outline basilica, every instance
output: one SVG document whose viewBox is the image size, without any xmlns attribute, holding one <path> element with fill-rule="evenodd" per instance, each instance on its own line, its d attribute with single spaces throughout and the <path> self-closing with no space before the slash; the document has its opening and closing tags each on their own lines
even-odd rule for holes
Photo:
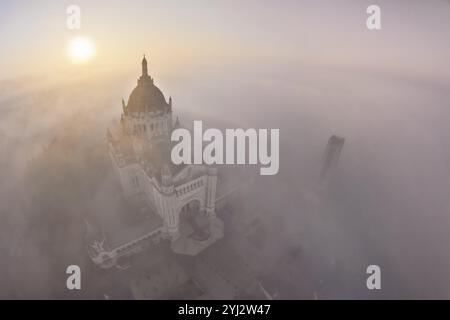
<svg viewBox="0 0 450 320">
<path fill-rule="evenodd" d="M 144 213 L 144 217 L 133 225 L 121 227 L 117 231 L 107 234 L 86 221 L 88 233 L 88 254 L 95 263 L 105 269 L 117 265 L 119 259 L 141 251 L 147 246 L 156 244 L 164 240 L 168 241 L 173 252 L 184 255 L 196 255 L 223 236 L 223 222 L 216 214 L 216 206 L 223 197 L 218 196 L 218 175 L 217 168 L 211 166 L 194 164 L 183 164 L 175 165 L 171 160 L 170 154 L 172 147 L 170 137 L 173 130 L 181 126 L 178 118 L 174 122 L 171 96 L 167 101 L 160 89 L 155 85 L 154 80 L 148 73 L 147 60 L 144 55 L 142 62 L 142 72 L 137 81 L 137 85 L 131 93 L 127 103 L 122 99 L 122 112 L 120 120 L 116 125 L 109 128 L 107 132 L 108 151 L 116 177 L 120 182 L 123 194 L 128 201 L 138 206 Z"/>
</svg>

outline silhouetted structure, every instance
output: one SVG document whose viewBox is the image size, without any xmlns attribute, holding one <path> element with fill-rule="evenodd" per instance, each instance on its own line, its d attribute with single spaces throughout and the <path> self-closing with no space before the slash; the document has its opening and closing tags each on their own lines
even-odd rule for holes
<svg viewBox="0 0 450 320">
<path fill-rule="evenodd" d="M 329 139 L 326 147 L 325 152 L 322 168 L 320 175 L 320 186 L 325 187 L 333 174 L 334 170 L 338 163 L 341 152 L 345 142 L 345 138 L 339 137 L 333 134 Z"/>
</svg>

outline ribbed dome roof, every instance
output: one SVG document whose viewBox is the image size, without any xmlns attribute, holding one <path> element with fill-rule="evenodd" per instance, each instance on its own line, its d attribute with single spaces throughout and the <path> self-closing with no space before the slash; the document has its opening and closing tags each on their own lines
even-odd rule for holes
<svg viewBox="0 0 450 320">
<path fill-rule="evenodd" d="M 137 86 L 132 92 L 129 98 L 127 108 L 128 112 L 132 113 L 143 112 L 148 112 L 163 111 L 167 109 L 168 105 L 163 94 L 160 89 L 155 86 L 152 81 L 142 81 L 142 78 Z"/>
<path fill-rule="evenodd" d="M 138 81 L 138 85 L 133 90 L 129 98 L 128 103 L 126 107 L 128 113 L 148 112 L 163 111 L 171 107 L 167 103 L 163 94 L 160 89 L 155 86 L 152 78 L 148 75 L 147 68 L 147 61 L 144 56 L 142 63 L 142 74 Z"/>
</svg>

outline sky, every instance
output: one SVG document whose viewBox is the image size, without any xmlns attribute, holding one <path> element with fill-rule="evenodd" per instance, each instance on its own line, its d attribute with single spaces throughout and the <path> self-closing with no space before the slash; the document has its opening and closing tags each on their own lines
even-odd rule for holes
<svg viewBox="0 0 450 320">
<path fill-rule="evenodd" d="M 412 0 L 386 1 L 346 0 L 337 2 L 328 0 L 314 1 L 233 1 L 128 1 L 126 5 L 121 1 L 27 1 L 2 0 L 0 4 L 0 46 L 1 54 L 0 67 L 3 78 L 77 69 L 70 62 L 65 52 L 68 41 L 78 35 L 88 36 L 96 43 L 97 57 L 86 68 L 126 69 L 133 65 L 136 57 L 146 53 L 158 70 L 166 71 L 193 70 L 206 67 L 225 68 L 230 65 L 300 64 L 358 68 L 394 72 L 404 72 L 438 78 L 447 78 L 450 63 L 446 58 L 450 43 L 446 40 L 450 26 L 450 2 L 443 0 L 420 1 Z M 367 5 L 377 3 L 382 9 L 382 31 L 370 32 L 365 26 Z M 71 3 L 81 7 L 81 30 L 68 30 L 66 26 L 66 9 Z"/>
</svg>

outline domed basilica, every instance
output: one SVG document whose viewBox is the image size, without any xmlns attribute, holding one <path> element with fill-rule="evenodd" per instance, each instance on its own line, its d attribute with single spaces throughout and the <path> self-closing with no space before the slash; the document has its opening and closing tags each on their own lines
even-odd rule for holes
<svg viewBox="0 0 450 320">
<path fill-rule="evenodd" d="M 216 215 L 217 168 L 201 165 L 174 165 L 170 158 L 171 143 L 170 138 L 173 129 L 181 125 L 178 120 L 174 122 L 172 116 L 172 99 L 166 100 L 160 89 L 155 85 L 154 80 L 148 73 L 147 60 L 144 55 L 142 62 L 142 73 L 128 99 L 128 104 L 122 99 L 122 115 L 118 124 L 108 129 L 107 136 L 109 153 L 114 170 L 127 200 L 141 208 L 144 213 L 144 218 L 134 225 L 124 227 L 108 235 L 103 232 L 89 232 L 93 227 L 88 224 L 88 252 L 94 262 L 104 268 L 115 266 L 121 257 L 125 257 L 142 250 L 147 246 L 166 240 L 170 242 L 171 248 L 176 254 L 195 255 L 223 237 L 223 223 Z"/>
</svg>

